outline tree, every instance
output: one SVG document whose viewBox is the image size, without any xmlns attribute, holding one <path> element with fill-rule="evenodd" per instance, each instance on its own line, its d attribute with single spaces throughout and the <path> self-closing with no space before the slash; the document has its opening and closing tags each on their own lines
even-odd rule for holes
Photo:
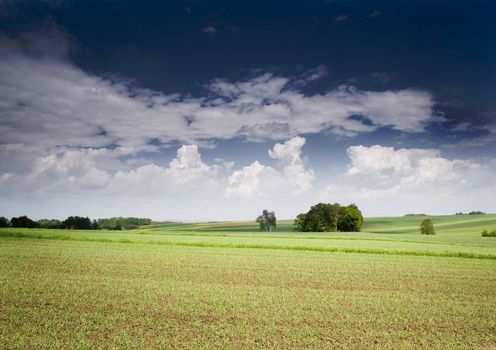
<svg viewBox="0 0 496 350">
<path fill-rule="evenodd" d="M 303 213 L 302 213 L 298 215 L 297 215 L 296 219 L 295 219 L 293 224 L 294 228 L 295 231 L 304 232 L 306 232 L 307 231 L 306 226 L 307 228 L 307 223 L 308 219 L 307 218 L 307 214 Z"/>
<path fill-rule="evenodd" d="M 421 234 L 431 235 L 435 235 L 434 225 L 430 219 L 424 219 L 420 225 L 420 230 Z"/>
<path fill-rule="evenodd" d="M 0 218 L 0 227 L 9 227 L 10 225 L 10 223 L 8 219 L 2 216 Z"/>
<path fill-rule="evenodd" d="M 91 230 L 92 228 L 92 223 L 90 219 L 87 217 L 71 216 L 62 222 L 64 228 L 69 229 L 74 229 L 79 230 L 77 229 L 86 230 Z"/>
<path fill-rule="evenodd" d="M 363 223 L 363 217 L 360 211 L 356 205 L 350 204 L 349 206 L 345 206 L 341 207 L 338 220 L 338 230 L 348 232 L 355 232 L 360 231 L 361 227 Z"/>
<path fill-rule="evenodd" d="M 91 225 L 93 230 L 99 230 L 100 228 L 98 221 L 94 219 L 95 220 L 93 220 Z"/>
<path fill-rule="evenodd" d="M 293 223 L 295 231 L 306 232 L 323 232 L 346 231 L 359 231 L 363 223 L 363 218 L 361 213 L 357 206 L 353 204 L 346 206 L 342 206 L 337 203 L 332 204 L 328 203 L 318 203 L 310 208 L 310 210 L 306 213 L 299 214 Z"/>
<path fill-rule="evenodd" d="M 118 230 L 133 229 L 138 228 L 141 226 L 150 225 L 152 222 L 152 220 L 148 218 L 126 217 L 113 217 L 111 218 L 102 218 L 98 219 L 98 227 L 102 229 L 114 230 Z"/>
<path fill-rule="evenodd" d="M 260 230 L 263 231 L 271 231 L 276 228 L 276 219 L 275 214 L 273 211 L 269 212 L 268 210 L 263 210 L 262 215 L 258 216 L 256 220 L 256 221 L 260 226 Z"/>
<path fill-rule="evenodd" d="M 52 219 L 40 219 L 42 220 L 38 220 L 38 223 L 41 228 L 54 229 L 62 229 L 63 227 L 63 225 L 61 221 L 60 220 Z"/>
<path fill-rule="evenodd" d="M 32 220 L 26 216 L 22 216 L 18 217 L 13 217 L 11 220 L 11 225 L 12 227 L 21 228 L 34 228 L 39 227 L 39 224 L 35 221 Z"/>
</svg>

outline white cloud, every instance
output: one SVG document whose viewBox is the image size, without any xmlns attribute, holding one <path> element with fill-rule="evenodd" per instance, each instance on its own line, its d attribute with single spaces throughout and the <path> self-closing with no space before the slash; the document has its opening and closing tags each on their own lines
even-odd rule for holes
<svg viewBox="0 0 496 350">
<path fill-rule="evenodd" d="M 257 160 L 251 164 L 233 172 L 233 173 L 228 179 L 228 186 L 225 191 L 225 198 L 250 198 L 256 196 L 268 196 L 276 190 L 278 190 L 280 185 L 280 180 L 278 172 L 273 168 L 260 164 Z"/>
<path fill-rule="evenodd" d="M 347 173 L 349 175 L 363 174 L 367 175 L 372 174 L 378 175 L 388 172 L 392 172 L 400 174 L 407 174 L 413 171 L 418 162 L 422 159 L 428 157 L 430 158 L 439 156 L 439 151 L 431 149 L 402 149 L 396 150 L 392 147 L 384 147 L 379 145 L 375 145 L 370 147 L 358 146 L 352 146 L 347 149 L 347 154 L 351 161 L 351 165 Z"/>
<path fill-rule="evenodd" d="M 301 157 L 302 148 L 306 141 L 304 137 L 295 137 L 282 144 L 278 143 L 274 145 L 273 149 L 269 151 L 269 156 L 278 161 L 282 168 L 282 178 L 291 185 L 293 193 L 302 193 L 312 188 L 312 183 L 315 179 L 315 175 L 313 169 L 306 169 L 303 161 Z"/>
<path fill-rule="evenodd" d="M 223 170 L 223 166 L 218 164 L 209 166 L 202 161 L 201 156 L 196 145 L 183 145 L 177 151 L 176 158 L 171 160 L 168 167 L 163 167 L 150 163 L 128 171 L 118 171 L 113 177 L 109 190 L 113 192 L 122 189 L 136 193 L 152 193 L 169 194 L 173 193 L 177 195 L 188 190 L 193 190 L 201 193 L 218 184 L 217 174 L 219 170 Z"/>
<path fill-rule="evenodd" d="M 451 159 L 444 157 L 439 149 L 395 148 L 375 145 L 370 147 L 358 146 L 349 147 L 347 151 L 350 163 L 346 172 L 333 178 L 329 185 L 320 191 L 319 199 L 323 201 L 335 201 L 347 203 L 355 202 L 370 216 L 382 216 L 401 215 L 409 213 L 447 214 L 462 211 L 482 210 L 488 212 L 494 212 L 493 196 L 496 191 L 494 180 L 494 165 L 489 161 L 484 162 L 475 160 Z"/>
<path fill-rule="evenodd" d="M 401 197 L 405 200 L 411 196 L 420 196 L 428 200 L 441 193 L 448 194 L 459 197 L 462 192 L 472 193 L 489 188 L 491 173 L 489 166 L 470 160 L 450 159 L 442 157 L 440 150 L 409 148 L 396 149 L 377 145 L 369 147 L 361 146 L 353 146 L 348 148 L 347 153 L 350 160 L 350 164 L 345 175 L 335 181 L 322 192 L 325 196 L 344 196 L 347 192 L 356 198 L 387 198 L 392 201 L 396 197 Z"/>
<path fill-rule="evenodd" d="M 110 179 L 107 169 L 113 166 L 115 162 L 114 156 L 110 150 L 104 149 L 79 149 L 75 150 L 69 150 L 59 153 L 52 153 L 36 157 L 32 160 L 31 169 L 12 173 L 4 181 L 3 185 L 0 189 L 3 192 L 21 192 L 30 191 L 59 193 L 65 191 L 103 188 L 109 183 Z"/>
<path fill-rule="evenodd" d="M 268 196 L 284 192 L 295 194 L 300 194 L 307 191 L 312 188 L 315 177 L 314 171 L 310 168 L 306 168 L 301 157 L 302 148 L 306 141 L 304 137 L 295 137 L 282 144 L 278 143 L 268 152 L 269 156 L 278 162 L 278 169 L 263 165 L 256 161 L 250 165 L 234 172 L 228 179 L 228 186 L 225 192 L 226 198 L 247 198 L 257 196 Z"/>
</svg>

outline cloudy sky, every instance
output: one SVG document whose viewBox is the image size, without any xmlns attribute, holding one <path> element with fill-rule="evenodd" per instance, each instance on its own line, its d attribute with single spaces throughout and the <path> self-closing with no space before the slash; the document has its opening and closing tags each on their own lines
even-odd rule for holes
<svg viewBox="0 0 496 350">
<path fill-rule="evenodd" d="M 318 202 L 356 203 L 366 216 L 401 215 L 408 213 L 446 214 L 475 210 L 496 212 L 496 5 L 495 1 L 355 1 L 351 0 L 293 1 L 63 1 L 0 0 L 0 215 L 63 218 L 69 215 L 100 216 L 143 216 L 161 220 L 214 220 L 253 219 L 265 208 L 275 211 L 279 218 L 291 218 Z"/>
</svg>

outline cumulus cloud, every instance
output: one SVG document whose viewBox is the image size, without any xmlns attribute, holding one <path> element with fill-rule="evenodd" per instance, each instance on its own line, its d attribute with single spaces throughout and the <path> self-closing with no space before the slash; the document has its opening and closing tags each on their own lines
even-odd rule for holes
<svg viewBox="0 0 496 350">
<path fill-rule="evenodd" d="M 464 191 L 476 191 L 487 188 L 491 174 L 489 167 L 471 160 L 453 159 L 448 159 L 442 156 L 440 150 L 434 149 L 403 148 L 399 149 L 377 145 L 368 147 L 362 146 L 353 146 L 348 148 L 347 152 L 350 162 L 348 169 L 344 177 L 333 183 L 326 188 L 324 193 L 328 195 L 343 195 L 348 191 L 358 198 L 392 198 L 396 196 L 403 196 L 420 195 L 427 199 L 433 194 L 448 193 L 457 196 Z"/>
<path fill-rule="evenodd" d="M 375 145 L 370 147 L 360 146 L 352 146 L 347 149 L 347 154 L 351 161 L 351 165 L 347 172 L 348 175 L 355 175 L 359 174 L 368 175 L 382 175 L 388 173 L 393 173 L 402 175 L 411 173 L 421 160 L 428 158 L 434 158 L 439 156 L 439 150 L 427 149 L 400 149 L 396 150 L 392 147 L 384 147 L 379 145 Z"/>
<path fill-rule="evenodd" d="M 217 185 L 221 185 L 220 180 L 217 176 L 220 172 L 227 171 L 232 167 L 232 163 L 226 162 L 220 160 L 209 166 L 202 161 L 197 145 L 183 145 L 177 151 L 176 157 L 170 161 L 168 166 L 164 167 L 150 162 L 137 166 L 118 159 L 118 150 L 100 149 L 88 149 L 68 150 L 58 153 L 52 153 L 35 158 L 29 170 L 22 172 L 8 172 L 3 174 L 0 180 L 0 191 L 4 193 L 12 192 L 16 193 L 31 192 L 46 193 L 77 192 L 89 190 L 104 192 L 108 194 L 130 193 L 147 194 L 153 193 L 160 194 L 171 194 L 199 187 L 199 191 Z"/>
<path fill-rule="evenodd" d="M 177 151 L 176 158 L 171 160 L 168 167 L 163 167 L 150 163 L 128 171 L 119 171 L 114 175 L 110 186 L 110 190 L 133 188 L 135 192 L 141 193 L 145 192 L 164 193 L 179 192 L 192 189 L 196 189 L 200 192 L 207 187 L 215 186 L 218 182 L 217 175 L 218 171 L 224 167 L 218 164 L 210 165 L 205 164 L 202 160 L 197 145 L 183 145 Z"/>
<path fill-rule="evenodd" d="M 251 164 L 233 172 L 233 173 L 228 179 L 228 186 L 225 191 L 225 197 L 230 198 L 249 198 L 255 196 L 268 196 L 278 189 L 279 189 L 280 181 L 279 173 L 273 168 L 260 164 L 258 160 Z"/>
<path fill-rule="evenodd" d="M 235 171 L 228 179 L 228 186 L 225 192 L 226 198 L 247 198 L 255 196 L 269 196 L 275 193 L 287 192 L 294 194 L 300 194 L 307 191 L 312 188 L 315 177 L 314 171 L 310 168 L 306 168 L 303 160 L 301 156 L 302 148 L 306 141 L 304 137 L 295 137 L 285 142 L 275 144 L 272 149 L 268 151 L 269 156 L 273 159 L 277 161 L 278 169 L 263 165 L 256 161 L 240 170 Z"/>
</svg>

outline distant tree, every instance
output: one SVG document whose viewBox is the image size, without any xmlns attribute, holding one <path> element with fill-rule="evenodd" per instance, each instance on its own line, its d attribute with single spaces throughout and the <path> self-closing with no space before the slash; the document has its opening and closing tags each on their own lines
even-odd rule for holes
<svg viewBox="0 0 496 350">
<path fill-rule="evenodd" d="M 150 225 L 152 222 L 152 220 L 148 218 L 126 217 L 113 217 L 111 218 L 102 218 L 98 219 L 98 225 L 100 229 L 114 230 L 133 229 L 143 226 Z"/>
<path fill-rule="evenodd" d="M 262 215 L 261 214 L 258 218 L 257 216 L 256 222 L 260 225 L 260 230 L 267 231 L 271 231 L 276 228 L 276 217 L 274 212 L 273 211 L 269 212 L 268 210 L 263 210 Z"/>
<path fill-rule="evenodd" d="M 434 225 L 430 219 L 424 219 L 420 225 L 420 230 L 421 234 L 431 235 L 435 235 Z"/>
<path fill-rule="evenodd" d="M 467 214 L 469 215 L 485 215 L 485 212 L 479 211 L 472 211 Z"/>
<path fill-rule="evenodd" d="M 12 227 L 21 228 L 34 228 L 39 227 L 39 224 L 35 221 L 32 220 L 26 216 L 22 216 L 18 217 L 13 217 L 11 220 L 11 225 Z"/>
<path fill-rule="evenodd" d="M 100 228 L 100 226 L 97 220 L 93 220 L 92 222 L 92 226 L 91 224 L 93 230 L 99 230 Z"/>
<path fill-rule="evenodd" d="M 92 223 L 90 219 L 87 217 L 71 216 L 62 222 L 64 228 L 68 229 L 85 230 L 91 230 L 92 228 Z"/>
<path fill-rule="evenodd" d="M 40 219 L 42 220 L 38 220 L 38 223 L 41 228 L 54 229 L 60 229 L 65 228 L 60 220 L 52 219 Z"/>
<path fill-rule="evenodd" d="M 0 227 L 9 227 L 10 225 L 10 221 L 6 218 L 2 216 L 0 218 Z"/>
</svg>

